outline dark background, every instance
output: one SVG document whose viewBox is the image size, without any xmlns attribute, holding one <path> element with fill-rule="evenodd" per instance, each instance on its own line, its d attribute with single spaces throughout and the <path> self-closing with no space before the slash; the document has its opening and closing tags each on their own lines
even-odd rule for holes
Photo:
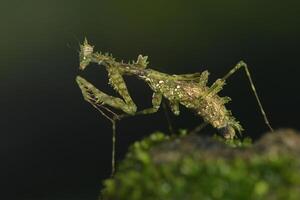
<svg viewBox="0 0 300 200">
<path fill-rule="evenodd" d="M 299 1 L 262 1 L 258 0 L 244 1 L 177 1 L 173 0 L 131 1 L 54 1 L 33 0 L 21 1 L 12 0 L 0 3 L 1 41 L 0 49 L 1 65 L 0 69 L 1 113 L 0 144 L 1 174 L 0 199 L 43 200 L 95 200 L 99 194 L 102 180 L 110 176 L 111 152 L 111 125 L 88 104 L 83 99 L 74 79 L 79 73 L 104 91 L 113 95 L 114 91 L 107 86 L 107 74 L 103 68 L 91 66 L 84 73 L 78 72 L 78 54 L 79 44 L 85 35 L 98 50 L 111 52 L 117 59 L 134 60 L 141 53 L 149 56 L 151 68 L 170 73 L 191 73 L 208 69 L 211 73 L 210 82 L 226 73 L 241 59 L 248 63 L 265 109 L 272 123 L 275 128 L 285 127 L 300 128 L 298 121 L 299 109 L 299 83 L 300 5 Z M 230 96 L 233 100 L 228 106 L 246 129 L 245 134 L 257 139 L 267 128 L 264 123 L 244 72 L 240 71 L 229 79 L 222 95 Z M 162 108 L 159 113 L 149 116 L 141 116 L 127 119 L 118 124 L 117 157 L 119 161 L 127 151 L 128 145 L 156 130 L 168 131 Z M 144 83 L 134 78 L 127 78 L 128 87 L 139 109 L 151 106 L 151 91 Z M 193 128 L 202 120 L 182 107 L 182 114 L 178 117 L 170 117 L 177 128 Z"/>
</svg>

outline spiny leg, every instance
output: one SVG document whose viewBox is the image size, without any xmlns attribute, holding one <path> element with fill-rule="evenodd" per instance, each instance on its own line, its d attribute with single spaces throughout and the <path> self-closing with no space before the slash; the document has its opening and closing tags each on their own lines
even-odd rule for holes
<svg viewBox="0 0 300 200">
<path fill-rule="evenodd" d="M 242 61 L 240 61 L 237 65 L 226 74 L 222 79 L 225 82 L 226 79 L 228 78 L 238 70 L 241 68 L 244 68 L 249 81 L 251 86 L 251 88 L 254 94 L 260 109 L 262 116 L 263 114 L 264 120 L 266 124 L 273 133 L 273 128 L 272 128 L 265 112 L 261 103 L 260 99 L 258 95 L 254 84 L 250 73 L 246 63 Z"/>
<path fill-rule="evenodd" d="M 160 107 L 160 105 L 162 101 L 162 95 L 163 94 L 154 92 L 152 98 L 152 106 L 151 108 L 147 108 L 142 110 L 135 113 L 135 115 L 145 115 L 154 113 L 158 111 Z M 167 120 L 168 126 L 170 133 L 174 134 L 174 132 L 173 128 L 171 124 L 171 121 L 168 115 L 166 107 L 163 101 L 163 106 L 165 114 L 165 116 Z M 131 116 L 127 114 L 124 114 L 119 116 L 118 115 L 119 119 L 121 119 Z"/>
<path fill-rule="evenodd" d="M 159 110 L 162 100 L 162 95 L 163 94 L 154 92 L 152 98 L 152 106 L 151 108 L 147 108 L 143 110 L 137 112 L 136 115 L 142 115 L 151 114 L 156 112 Z M 169 101 L 169 105 L 172 111 L 175 115 L 179 115 L 180 111 L 179 110 L 179 106 L 178 102 L 173 101 Z M 169 115 L 168 115 L 166 106 L 164 102 L 163 101 L 163 106 L 166 118 L 168 123 L 169 131 L 172 133 L 174 133 L 173 127 L 172 127 Z"/>
<path fill-rule="evenodd" d="M 162 101 L 162 95 L 163 94 L 159 93 L 154 92 L 152 96 L 152 106 L 151 108 L 147 108 L 142 110 L 135 113 L 134 115 L 143 115 L 152 114 L 158 111 L 160 107 L 160 105 Z M 132 115 L 125 114 L 121 114 L 123 115 L 119 115 L 119 119 L 122 119 L 130 116 Z"/>
<path fill-rule="evenodd" d="M 121 95 L 123 99 L 116 97 L 110 96 L 99 90 L 90 83 L 84 79 L 78 76 L 76 80 L 83 94 L 85 100 L 92 104 L 101 114 L 111 121 L 112 125 L 112 175 L 114 175 L 115 169 L 115 158 L 116 128 L 116 119 L 120 119 L 119 115 L 114 114 L 113 118 L 108 117 L 99 107 L 110 110 L 103 106 L 103 104 L 109 105 L 114 108 L 119 109 L 123 111 L 129 115 L 134 115 L 137 109 L 135 104 L 130 96 L 123 78 L 119 72 L 117 67 L 108 65 L 105 66 L 108 72 L 109 77 L 109 81 L 113 88 Z"/>
<path fill-rule="evenodd" d="M 177 80 L 193 80 L 198 79 L 201 75 L 201 73 L 197 72 L 198 73 L 184 74 L 173 74 L 172 77 Z"/>
<path fill-rule="evenodd" d="M 122 76 L 119 72 L 118 67 L 114 66 L 107 66 L 106 68 L 107 72 L 108 70 L 109 82 L 116 92 L 118 92 L 124 100 L 123 102 L 127 105 L 123 108 L 127 109 L 128 108 L 130 110 L 125 111 L 121 108 L 123 111 L 129 114 L 133 115 L 135 114 L 137 109 L 135 104 L 132 99 L 129 93 L 126 85 L 124 80 Z"/>
<path fill-rule="evenodd" d="M 151 114 L 156 112 L 159 110 L 161 102 L 162 102 L 162 94 L 154 92 L 152 98 L 152 105 L 153 107 L 145 109 L 136 113 L 136 115 L 140 115 Z M 164 101 L 162 104 L 164 104 L 163 105 L 165 116 L 167 120 L 168 126 L 170 133 L 174 134 L 174 130 L 171 123 L 170 117 L 169 117 L 165 103 Z M 177 101 L 177 106 L 175 102 L 172 105 L 170 101 L 169 104 L 174 114 L 179 115 L 179 106 Z"/>
<path fill-rule="evenodd" d="M 142 110 L 135 113 L 135 115 L 145 115 L 154 113 L 158 111 L 160 107 L 160 105 L 162 101 L 162 94 L 160 93 L 154 92 L 152 96 L 152 106 L 151 108 L 147 108 Z"/>
<path fill-rule="evenodd" d="M 211 95 L 212 96 L 218 93 L 222 90 L 224 85 L 225 85 L 225 80 L 221 79 L 217 79 L 212 85 L 209 89 L 207 93 L 207 95 Z"/>
<path fill-rule="evenodd" d="M 105 104 L 116 109 L 122 110 L 128 114 L 132 114 L 132 110 L 136 109 L 130 104 L 128 104 L 121 99 L 120 98 L 111 96 L 99 90 L 94 86 L 83 78 L 77 75 L 76 80 L 82 92 L 84 99 L 90 103 L 91 103 L 95 105 L 103 105 Z"/>
<path fill-rule="evenodd" d="M 120 109 L 129 114 L 132 114 L 131 110 L 134 110 L 134 108 L 130 108 L 130 103 L 129 105 L 125 103 L 122 99 L 115 97 L 110 96 L 99 90 L 90 83 L 81 77 L 77 76 L 76 80 L 82 92 L 84 99 L 88 102 L 94 107 L 112 123 L 112 170 L 111 175 L 114 175 L 115 169 L 115 157 L 116 129 L 116 120 L 119 119 L 119 116 L 111 111 L 103 105 L 105 104 L 115 108 Z M 104 109 L 114 115 L 112 116 L 114 117 L 110 117 L 101 110 L 100 108 L 104 108 Z"/>
<path fill-rule="evenodd" d="M 209 72 L 206 70 L 201 73 L 199 72 L 191 74 L 186 74 L 172 75 L 175 80 L 182 81 L 193 81 L 198 82 L 202 85 L 206 85 L 206 84 L 208 80 Z"/>
</svg>

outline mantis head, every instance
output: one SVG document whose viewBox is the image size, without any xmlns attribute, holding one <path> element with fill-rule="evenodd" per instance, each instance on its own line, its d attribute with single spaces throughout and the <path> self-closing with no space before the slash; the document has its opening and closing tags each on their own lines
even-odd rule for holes
<svg viewBox="0 0 300 200">
<path fill-rule="evenodd" d="M 89 64 L 92 60 L 93 49 L 94 47 L 89 44 L 86 38 L 85 38 L 84 42 L 81 46 L 80 44 L 79 60 L 80 58 L 80 65 L 79 69 L 82 70 L 84 70 Z"/>
</svg>

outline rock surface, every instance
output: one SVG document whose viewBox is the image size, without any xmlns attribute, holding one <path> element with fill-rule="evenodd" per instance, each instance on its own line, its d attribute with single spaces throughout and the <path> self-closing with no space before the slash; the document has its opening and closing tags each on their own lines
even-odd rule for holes
<svg viewBox="0 0 300 200">
<path fill-rule="evenodd" d="M 289 129 L 282 129 L 272 133 L 267 133 L 259 140 L 253 144 L 247 139 L 243 141 L 236 140 L 227 142 L 223 141 L 219 138 L 212 138 L 195 135 L 188 135 L 172 137 L 165 136 L 161 133 L 156 133 L 145 139 L 134 144 L 130 149 L 125 159 L 121 162 L 113 179 L 109 179 L 105 181 L 101 199 L 106 200 L 187 200 L 212 199 L 300 199 L 300 134 L 293 130 Z"/>
</svg>

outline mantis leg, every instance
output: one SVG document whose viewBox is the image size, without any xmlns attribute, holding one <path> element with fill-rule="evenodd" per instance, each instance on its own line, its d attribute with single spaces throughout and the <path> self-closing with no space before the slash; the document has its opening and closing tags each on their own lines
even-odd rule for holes
<svg viewBox="0 0 300 200">
<path fill-rule="evenodd" d="M 138 115 L 147 114 L 151 114 L 157 112 L 160 107 L 160 105 L 162 101 L 162 94 L 160 93 L 153 93 L 152 99 L 152 103 L 153 107 L 152 108 L 148 108 L 143 110 L 136 113 Z M 165 116 L 168 124 L 168 126 L 170 133 L 174 134 L 174 130 L 172 125 L 171 122 L 171 121 L 167 112 L 166 105 L 164 101 L 163 103 L 163 107 L 165 112 Z M 169 106 L 170 106 L 172 111 L 175 115 L 179 115 L 180 111 L 179 110 L 179 106 L 178 102 L 173 102 L 169 101 Z"/>
<path fill-rule="evenodd" d="M 273 129 L 270 124 L 266 114 L 261 103 L 260 99 L 258 95 L 250 73 L 246 63 L 242 61 L 240 61 L 237 65 L 232 68 L 222 79 L 218 79 L 222 81 L 219 82 L 226 82 L 224 81 L 228 78 L 238 70 L 242 68 L 244 68 L 249 81 L 251 86 L 251 88 L 255 96 L 256 100 L 258 104 L 262 115 L 264 119 L 265 123 L 273 133 Z"/>
<path fill-rule="evenodd" d="M 116 131 L 116 120 L 115 118 L 119 119 L 119 116 L 115 114 L 105 107 L 103 107 L 104 104 L 108 105 L 114 108 L 123 110 L 126 113 L 130 115 L 134 114 L 136 110 L 136 107 L 134 103 L 130 103 L 131 99 L 129 95 L 129 101 L 127 96 L 127 103 L 125 100 L 125 102 L 121 99 L 116 97 L 110 96 L 99 90 L 94 86 L 90 83 L 81 77 L 77 75 L 76 80 L 82 92 L 84 99 L 90 103 L 103 115 L 112 122 L 112 129 L 113 133 L 112 138 L 112 171 L 111 175 L 114 175 L 115 169 L 115 153 Z M 114 115 L 114 117 L 112 118 L 106 115 L 99 107 L 101 107 L 105 109 Z M 126 93 L 127 92 L 122 90 L 122 94 Z M 119 81 L 119 86 L 121 85 Z"/>
<path fill-rule="evenodd" d="M 162 95 L 163 94 L 159 93 L 154 92 L 152 98 L 152 106 L 151 108 L 147 108 L 142 110 L 135 113 L 134 115 L 145 115 L 154 113 L 158 111 L 160 107 L 160 105 L 162 101 Z M 119 116 L 119 119 L 121 119 L 131 116 L 127 114 L 124 114 Z"/>
<path fill-rule="evenodd" d="M 130 95 L 128 91 L 127 87 L 123 78 L 118 69 L 118 67 L 114 66 L 107 66 L 106 69 L 108 72 L 109 80 L 109 84 L 113 87 L 115 91 L 119 93 L 122 98 L 124 99 L 123 103 L 124 103 L 121 108 L 122 110 L 128 114 L 133 115 L 136 113 L 137 108 Z"/>
<path fill-rule="evenodd" d="M 161 102 L 162 102 L 162 94 L 160 93 L 154 92 L 152 98 L 152 106 L 154 107 L 148 108 L 147 108 L 143 110 L 136 112 L 136 115 L 142 115 L 151 114 L 157 112 L 159 110 Z"/>
<path fill-rule="evenodd" d="M 122 110 L 126 113 L 130 114 L 134 114 L 136 107 L 131 104 L 128 104 L 121 99 L 120 98 L 111 96 L 99 90 L 94 86 L 83 78 L 79 76 L 77 76 L 76 80 L 82 92 L 84 99 L 90 103 L 94 106 L 98 106 L 107 105 L 116 109 L 118 109 Z"/>
<path fill-rule="evenodd" d="M 199 78 L 201 74 L 202 73 L 196 72 L 198 73 L 186 74 L 180 74 L 177 75 L 175 74 L 171 76 L 177 80 L 194 80 Z"/>
<path fill-rule="evenodd" d="M 208 80 L 209 72 L 206 70 L 201 73 L 197 72 L 199 73 L 187 74 L 173 75 L 173 79 L 174 77 L 176 80 L 183 81 L 181 80 L 186 81 L 193 81 L 198 82 L 202 85 L 206 85 L 206 84 Z"/>
<path fill-rule="evenodd" d="M 177 116 L 180 114 L 179 105 L 178 101 L 169 101 L 169 105 L 173 114 Z"/>
</svg>

